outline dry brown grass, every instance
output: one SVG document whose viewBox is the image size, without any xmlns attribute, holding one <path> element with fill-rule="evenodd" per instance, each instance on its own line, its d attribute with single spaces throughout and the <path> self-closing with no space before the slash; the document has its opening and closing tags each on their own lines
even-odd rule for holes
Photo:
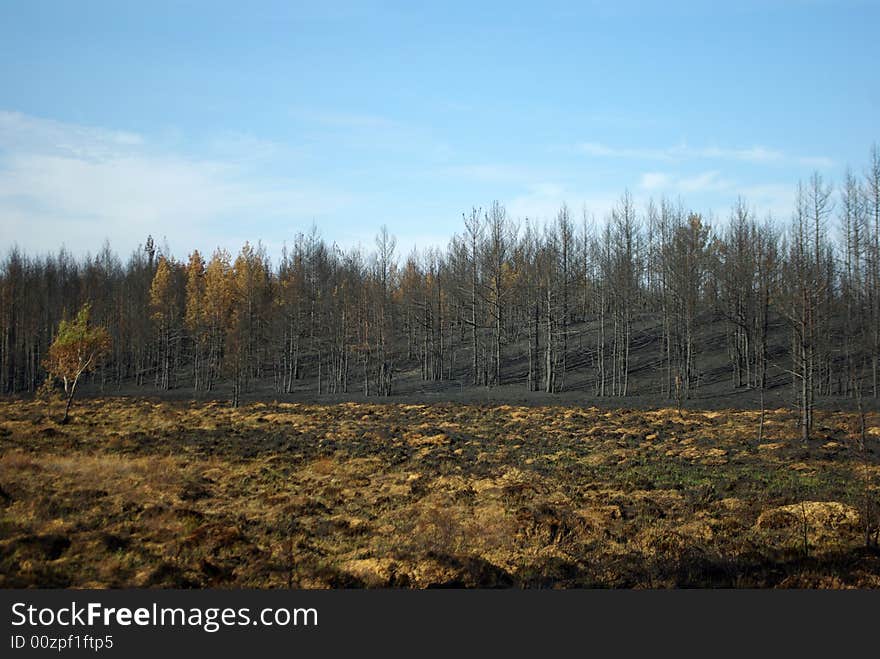
<svg viewBox="0 0 880 659">
<path fill-rule="evenodd" d="M 817 413 L 817 437 L 808 451 L 799 446 L 794 416 L 782 409 L 767 413 L 764 443 L 755 443 L 757 413 L 750 411 L 609 410 L 548 407 L 256 403 L 236 410 L 222 404 L 112 398 L 79 402 L 72 424 L 60 426 L 55 411 L 36 401 L 0 401 L 0 587 L 428 587 L 432 586 L 615 587 L 728 586 L 880 587 L 880 562 L 875 551 L 865 550 L 865 495 L 871 506 L 871 535 L 875 538 L 880 488 L 880 418 L 870 415 L 868 482 L 853 438 L 854 418 L 844 413 Z"/>
</svg>

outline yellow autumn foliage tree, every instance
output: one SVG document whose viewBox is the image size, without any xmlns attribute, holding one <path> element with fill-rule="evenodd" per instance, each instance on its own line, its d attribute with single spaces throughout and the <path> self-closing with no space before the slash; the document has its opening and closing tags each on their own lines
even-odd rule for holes
<svg viewBox="0 0 880 659">
<path fill-rule="evenodd" d="M 102 358 L 109 353 L 111 342 L 110 336 L 104 327 L 91 325 L 89 320 L 90 314 L 90 304 L 84 304 L 74 320 L 61 320 L 57 333 L 43 362 L 50 378 L 57 378 L 62 380 L 67 397 L 64 415 L 61 422 L 67 423 L 72 400 L 78 383 L 82 375 L 94 369 Z"/>
</svg>

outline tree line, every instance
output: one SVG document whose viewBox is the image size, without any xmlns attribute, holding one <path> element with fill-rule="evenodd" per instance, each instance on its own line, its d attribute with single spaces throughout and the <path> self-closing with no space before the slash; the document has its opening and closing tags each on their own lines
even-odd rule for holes
<svg viewBox="0 0 880 659">
<path fill-rule="evenodd" d="M 0 265 L 0 393 L 34 392 L 47 377 L 43 365 L 61 323 L 88 302 L 93 321 L 108 330 L 109 354 L 88 378 L 103 389 L 130 384 L 163 390 L 189 388 L 199 393 L 230 385 L 236 405 L 244 392 L 269 383 L 279 395 L 309 386 L 314 392 L 390 396 L 401 373 L 415 371 L 425 381 L 453 380 L 487 388 L 508 384 L 550 393 L 566 390 L 571 373 L 589 373 L 588 392 L 599 397 L 624 397 L 631 393 L 631 353 L 645 337 L 640 329 L 650 322 L 660 328 L 654 363 L 656 394 L 685 401 L 700 387 L 701 350 L 696 331 L 708 317 L 724 322 L 731 388 L 765 389 L 770 362 L 789 373 L 802 415 L 803 432 L 809 436 L 816 396 L 877 397 L 880 344 L 880 153 L 875 145 L 862 173 L 847 172 L 836 190 L 817 173 L 799 185 L 790 221 L 760 218 L 744 199 L 737 201 L 725 223 L 712 227 L 704 216 L 666 198 L 638 209 L 629 193 L 624 193 L 603 223 L 563 206 L 552 221 L 514 220 L 499 202 L 464 213 L 462 228 L 443 249 L 429 248 L 399 257 L 394 237 L 383 226 L 372 250 L 338 248 L 313 231 L 299 234 L 274 264 L 263 246 L 246 243 L 235 256 L 220 248 L 209 255 L 194 251 L 182 262 L 149 238 L 123 262 L 106 244 L 96 255 L 78 259 L 65 250 L 38 258 L 10 247 Z M 785 323 L 790 341 L 781 355 L 769 344 L 768 330 L 777 321 Z"/>
</svg>

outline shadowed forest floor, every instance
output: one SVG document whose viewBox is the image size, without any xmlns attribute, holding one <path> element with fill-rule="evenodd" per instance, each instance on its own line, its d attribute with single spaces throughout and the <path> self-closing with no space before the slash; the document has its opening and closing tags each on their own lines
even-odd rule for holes
<svg viewBox="0 0 880 659">
<path fill-rule="evenodd" d="M 222 402 L 193 402 L 119 397 L 76 401 L 71 424 L 58 425 L 61 409 L 35 400 L 0 400 L 0 587 L 585 587 L 880 587 L 880 553 L 865 547 L 865 521 L 875 547 L 880 490 L 880 414 L 868 414 L 867 452 L 859 452 L 857 414 L 817 411 L 815 438 L 807 449 L 799 445 L 795 415 L 785 409 L 767 412 L 764 440 L 756 442 L 759 412 L 647 410 L 464 404 L 254 403 L 235 410 Z"/>
</svg>

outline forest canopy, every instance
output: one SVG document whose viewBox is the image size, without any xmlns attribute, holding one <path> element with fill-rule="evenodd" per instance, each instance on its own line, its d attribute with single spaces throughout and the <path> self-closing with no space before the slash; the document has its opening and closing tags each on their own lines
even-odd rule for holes
<svg viewBox="0 0 880 659">
<path fill-rule="evenodd" d="M 371 250 L 343 249 L 323 239 L 316 230 L 298 234 L 274 264 L 261 244 L 246 243 L 236 256 L 220 248 L 209 255 L 193 251 L 184 262 L 156 246 L 151 236 L 123 262 L 106 244 L 95 256 L 77 259 L 64 250 L 40 258 L 10 247 L 0 262 L 0 392 L 34 392 L 48 375 L 42 366 L 62 321 L 88 303 L 93 324 L 106 328 L 111 348 L 89 379 L 105 388 L 125 385 L 209 392 L 227 386 L 236 404 L 243 393 L 265 386 L 282 395 L 307 382 L 314 392 L 390 396 L 400 373 L 416 373 L 424 381 L 455 381 L 467 386 L 517 385 L 528 391 L 559 392 L 571 387 L 572 374 L 580 374 L 578 387 L 595 397 L 624 397 L 632 393 L 632 352 L 651 325 L 657 355 L 651 365 L 652 392 L 667 399 L 689 399 L 700 386 L 706 347 L 697 337 L 700 324 L 724 326 L 726 366 L 731 388 L 764 389 L 771 365 L 790 379 L 808 433 L 815 396 L 877 396 L 880 346 L 880 151 L 874 146 L 867 165 L 859 174 L 849 170 L 836 188 L 817 174 L 799 185 L 790 219 L 761 217 L 741 198 L 724 221 L 711 225 L 703 215 L 667 198 L 638 208 L 626 192 L 603 223 L 563 206 L 550 222 L 511 218 L 500 202 L 463 213 L 463 229 L 444 247 L 398 254 L 394 237 L 383 226 Z M 783 325 L 787 339 L 779 345 L 769 339 L 769 327 Z"/>
</svg>

